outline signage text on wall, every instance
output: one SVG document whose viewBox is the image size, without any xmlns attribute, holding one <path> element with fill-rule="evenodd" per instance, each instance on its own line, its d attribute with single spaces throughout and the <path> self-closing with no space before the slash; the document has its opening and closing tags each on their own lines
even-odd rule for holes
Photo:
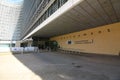
<svg viewBox="0 0 120 80">
<path fill-rule="evenodd" d="M 84 40 L 76 41 L 73 43 L 78 44 L 92 44 L 93 43 L 93 39 L 89 39 L 91 40 Z"/>
</svg>

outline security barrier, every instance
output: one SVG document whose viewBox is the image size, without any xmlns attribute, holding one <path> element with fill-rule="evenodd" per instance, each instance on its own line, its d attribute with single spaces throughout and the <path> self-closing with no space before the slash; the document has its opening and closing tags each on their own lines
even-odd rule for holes
<svg viewBox="0 0 120 80">
<path fill-rule="evenodd" d="M 36 52 L 34 53 L 38 52 L 38 48 L 36 47 L 12 47 L 11 50 L 13 53 L 19 53 L 32 52 Z"/>
</svg>

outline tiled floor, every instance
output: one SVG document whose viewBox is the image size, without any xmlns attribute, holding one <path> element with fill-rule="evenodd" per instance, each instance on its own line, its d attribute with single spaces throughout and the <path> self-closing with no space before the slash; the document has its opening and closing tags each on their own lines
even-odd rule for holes
<svg viewBox="0 0 120 80">
<path fill-rule="evenodd" d="M 71 55 L 61 54 L 49 52 L 44 52 L 46 53 L 32 54 L 33 53 L 27 54 L 16 54 L 14 55 L 10 54 L 4 55 L 0 55 L 0 80 L 120 80 L 120 57 L 116 57 L 100 56 L 81 56 Z"/>
</svg>

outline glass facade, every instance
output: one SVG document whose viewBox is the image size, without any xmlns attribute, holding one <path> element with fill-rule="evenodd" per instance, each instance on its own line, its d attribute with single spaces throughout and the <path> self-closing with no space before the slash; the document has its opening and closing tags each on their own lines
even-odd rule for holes
<svg viewBox="0 0 120 80">
<path fill-rule="evenodd" d="M 37 2 L 37 1 L 38 0 L 34 1 L 36 0 L 33 0 L 33 7 L 31 4 L 31 9 L 29 6 L 28 10 L 29 8 L 31 12 L 31 14 L 27 12 L 25 13 L 30 15 L 26 15 L 29 17 L 25 20 L 27 21 L 23 21 L 25 22 L 24 28 L 25 27 L 23 31 L 23 33 L 21 33 L 22 38 L 21 36 L 22 39 L 24 37 L 37 27 L 39 25 L 49 17 L 57 10 L 65 3 L 69 0 L 39 0 L 42 2 L 39 2 L 39 6 L 34 6 Z M 24 1 L 27 2 L 27 1 L 28 0 Z M 26 3 L 25 7 L 27 5 Z M 23 9 L 25 10 L 24 7 Z M 47 8 L 46 10 L 44 9 Z M 51 6 L 48 6 L 49 5 Z M 24 33 L 25 32 L 27 33 Z"/>
<path fill-rule="evenodd" d="M 0 0 L 0 12 L 1 10 L 0 15 L 0 40 L 19 40 L 26 36 L 29 33 L 33 30 L 44 21 L 49 17 L 57 10 L 66 2 L 69 0 L 22 0 L 24 1 L 20 0 L 16 0 L 16 2 L 13 2 L 13 0 Z M 23 2 L 20 2 L 21 1 Z"/>
<path fill-rule="evenodd" d="M 19 31 L 20 27 L 19 29 L 20 25 L 20 21 L 19 23 L 20 19 L 20 17 L 19 19 L 20 15 L 21 5 L 19 4 L 10 3 L 5 0 L 0 0 L 0 40 L 7 40 L 5 41 L 10 40 L 19 40 L 20 34 L 20 29 Z"/>
</svg>

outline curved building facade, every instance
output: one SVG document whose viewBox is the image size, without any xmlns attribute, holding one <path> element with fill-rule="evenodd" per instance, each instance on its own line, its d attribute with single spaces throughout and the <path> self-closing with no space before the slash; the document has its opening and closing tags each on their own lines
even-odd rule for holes
<svg viewBox="0 0 120 80">
<path fill-rule="evenodd" d="M 7 40 L 5 41 L 14 40 L 19 40 L 20 34 L 20 14 L 22 6 L 21 4 L 16 4 L 8 2 L 5 0 L 0 0 L 0 12 L 1 10 L 0 15 L 0 40 Z"/>
</svg>

